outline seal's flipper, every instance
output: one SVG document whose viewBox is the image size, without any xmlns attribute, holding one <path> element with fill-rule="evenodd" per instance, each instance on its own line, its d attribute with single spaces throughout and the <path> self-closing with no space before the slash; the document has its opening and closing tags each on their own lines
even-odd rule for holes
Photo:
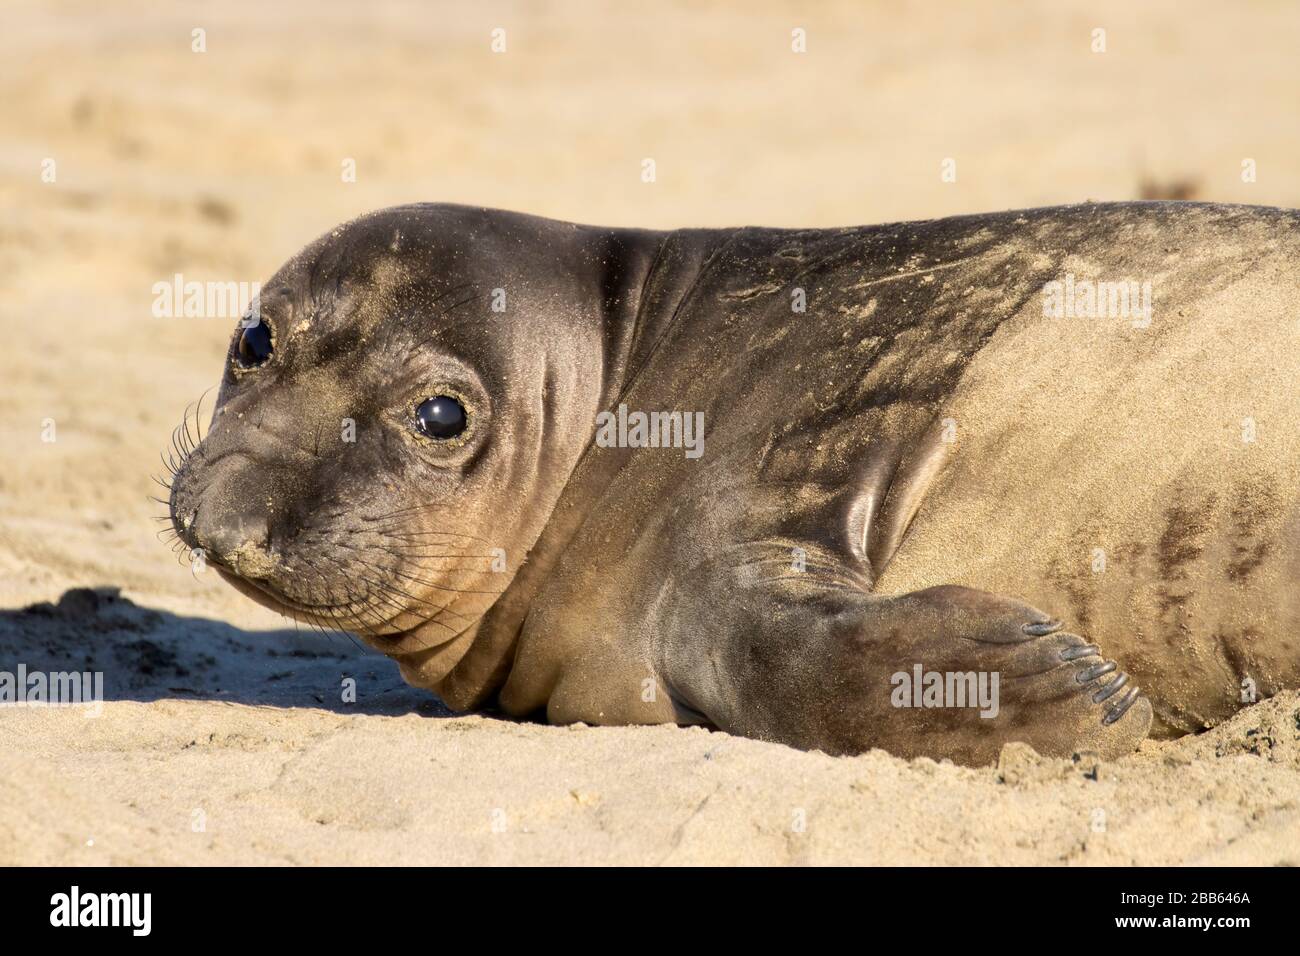
<svg viewBox="0 0 1300 956">
<path fill-rule="evenodd" d="M 768 614 L 760 601 L 733 653 L 714 654 L 718 677 L 738 690 L 730 699 L 694 702 L 723 730 L 838 754 L 855 753 L 878 747 L 903 757 L 927 756 L 976 765 L 993 762 L 1006 742 L 1024 741 L 1045 755 L 1061 757 L 1088 750 L 1110 759 L 1131 752 L 1148 735 L 1153 709 L 1129 678 L 1082 637 L 1063 631 L 1061 623 L 1018 600 L 962 587 L 944 586 L 892 597 L 863 594 L 853 589 L 808 590 L 804 600 Z"/>
</svg>

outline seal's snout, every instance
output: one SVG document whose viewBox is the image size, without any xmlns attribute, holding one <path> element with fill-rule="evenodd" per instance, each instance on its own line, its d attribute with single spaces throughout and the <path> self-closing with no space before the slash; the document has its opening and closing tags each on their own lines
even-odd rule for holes
<svg viewBox="0 0 1300 956">
<path fill-rule="evenodd" d="M 215 561 L 242 577 L 252 579 L 268 578 L 276 566 L 268 553 L 269 529 L 265 517 L 244 513 L 216 516 L 213 509 L 200 508 L 192 524 L 191 533 L 196 545 Z"/>
<path fill-rule="evenodd" d="M 244 578 L 265 579 L 271 576 L 276 564 L 270 553 L 270 513 L 266 495 L 250 493 L 243 486 L 249 483 L 249 476 L 241 469 L 214 477 L 192 460 L 177 476 L 172 488 L 171 515 L 177 533 L 192 548 L 201 549 L 206 559 Z"/>
</svg>

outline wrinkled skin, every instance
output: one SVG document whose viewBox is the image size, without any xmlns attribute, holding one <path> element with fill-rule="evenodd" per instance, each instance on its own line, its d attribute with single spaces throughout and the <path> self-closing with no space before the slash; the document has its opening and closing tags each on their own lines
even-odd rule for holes
<svg viewBox="0 0 1300 956">
<path fill-rule="evenodd" d="M 591 421 L 603 400 L 604 325 L 617 320 L 618 303 L 605 304 L 603 282 L 616 282 L 625 257 L 617 237 L 526 217 L 499 218 L 475 210 L 409 207 L 364 218 L 321 238 L 284 266 L 262 289 L 259 313 L 274 335 L 274 357 L 263 366 L 242 369 L 235 359 L 241 329 L 236 330 L 209 432 L 174 478 L 170 510 L 177 531 L 245 595 L 302 620 L 353 631 L 400 662 L 407 680 L 437 686 L 474 639 L 546 524 L 568 474 L 588 442 Z M 453 442 L 429 441 L 411 426 L 420 401 L 441 393 L 460 398 L 468 412 L 469 430 Z M 608 246 L 612 278 L 586 274 L 591 250 Z M 515 255 L 520 242 L 543 243 L 531 262 Z M 508 289 L 505 312 L 493 311 L 492 289 Z"/>
<path fill-rule="evenodd" d="M 439 205 L 400 207 L 357 219 L 310 245 L 265 285 L 260 306 L 275 346 L 264 366 L 239 369 L 235 336 L 209 434 L 175 474 L 170 510 L 178 533 L 248 596 L 301 619 L 349 630 L 398 661 L 406 680 L 465 710 L 495 700 L 507 713 L 593 723 L 687 722 L 839 754 L 870 749 L 985 763 L 1009 740 L 1025 740 L 1044 753 L 1131 751 L 1152 727 L 1166 736 L 1208 726 L 1237 710 L 1245 678 L 1261 697 L 1300 682 L 1296 594 L 1300 363 L 1293 362 L 1300 221 L 1292 211 L 1180 203 L 1081 206 L 844 230 L 694 230 L 666 233 L 581 227 L 503 212 Z M 1070 272 L 1084 279 L 1152 281 L 1154 321 L 1045 317 L 1042 287 Z M 676 448 L 602 448 L 594 442 L 597 414 L 623 403 L 633 410 L 703 412 L 706 444 L 698 461 Z M 913 670 L 998 673 L 999 710 L 896 707 L 891 676 Z M 445 393 L 464 402 L 470 428 L 454 441 L 433 441 L 412 426 L 421 400 Z"/>
</svg>

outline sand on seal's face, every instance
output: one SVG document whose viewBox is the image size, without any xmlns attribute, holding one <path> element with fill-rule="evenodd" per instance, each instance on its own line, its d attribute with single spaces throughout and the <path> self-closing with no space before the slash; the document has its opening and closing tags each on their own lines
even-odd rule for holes
<svg viewBox="0 0 1300 956">
<path fill-rule="evenodd" d="M 1300 65 L 1291 48 L 1300 12 L 1278 5 L 1241 11 L 1204 4 L 1057 3 L 999 18 L 981 7 L 755 4 L 745 11 L 681 4 L 654 13 L 590 2 L 538 13 L 526 4 L 486 4 L 445 12 L 416 2 L 353 3 L 226 4 L 200 12 L 129 1 L 118 5 L 10 3 L 0 44 L 0 206 L 0 449 L 0 664 L 76 665 L 91 654 L 115 687 L 97 719 L 66 710 L 0 709 L 0 862 L 718 862 L 1297 863 L 1297 696 L 1281 695 L 1202 737 L 1155 745 L 1101 770 L 1008 752 L 1002 771 L 900 761 L 879 753 L 841 760 L 700 731 L 669 728 L 566 729 L 446 715 L 400 681 L 391 663 L 290 625 L 173 558 L 154 536 L 156 456 L 185 406 L 217 381 L 234 320 L 153 318 L 153 284 L 174 277 L 259 282 L 320 231 L 365 211 L 416 199 L 480 203 L 576 221 L 642 226 L 855 224 L 1138 195 L 1143 184 L 1197 183 L 1196 199 L 1300 206 L 1300 126 L 1292 122 Z M 136 609 L 74 595 L 62 612 L 21 610 L 83 586 L 117 586 Z M 490 53 L 490 29 L 507 27 L 508 53 Z M 789 52 L 793 27 L 808 30 L 808 53 Z M 1095 26 L 1107 29 L 1107 53 L 1089 52 Z M 357 705 L 340 700 L 347 676 L 357 679 Z M 206 29 L 207 53 L 190 52 L 194 28 Z M 656 160 L 656 183 L 640 182 L 643 158 Z M 956 159 L 957 182 L 941 181 L 940 162 Z M 343 160 L 356 160 L 357 182 L 341 182 Z M 1258 181 L 1242 181 L 1242 160 L 1256 160 Z M 40 181 L 44 159 L 56 161 L 56 182 Z M 55 422 L 57 441 L 41 441 L 44 419 Z"/>
</svg>

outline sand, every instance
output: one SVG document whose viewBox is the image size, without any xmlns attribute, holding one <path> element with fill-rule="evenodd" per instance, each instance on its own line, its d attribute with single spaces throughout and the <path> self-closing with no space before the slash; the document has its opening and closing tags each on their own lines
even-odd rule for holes
<svg viewBox="0 0 1300 956">
<path fill-rule="evenodd" d="M 1112 762 L 1047 760 L 1012 746 L 998 767 L 974 769 L 873 753 L 838 759 L 697 729 L 552 727 L 449 713 L 432 698 L 403 686 L 393 665 L 342 638 L 298 629 L 175 558 L 156 537 L 158 455 L 186 407 L 217 381 L 232 320 L 154 317 L 154 284 L 173 278 L 258 282 L 318 232 L 365 210 L 415 199 L 481 203 L 580 221 L 648 225 L 839 225 L 1147 194 L 1300 206 L 1300 127 L 1293 121 L 1300 66 L 1292 48 L 1300 11 L 1272 5 L 1050 3 L 1042 9 L 863 4 L 666 4 L 652 14 L 621 4 L 226 3 L 219 6 L 9 2 L 0 50 L 0 670 L 102 670 L 106 700 L 98 714 L 51 708 L 0 709 L 0 863 L 753 863 L 1300 864 L 1300 700 L 1294 692 L 1255 705 L 1220 727 Z M 793 28 L 807 29 L 808 53 L 790 52 Z M 1106 28 L 1107 52 L 1089 52 L 1093 28 Z M 506 53 L 490 51 L 494 27 L 506 28 Z M 957 182 L 941 181 L 943 159 L 956 159 Z M 642 159 L 655 159 L 656 182 L 641 182 Z M 191 52 L 193 29 L 205 29 L 206 53 Z M 1255 160 L 1258 179 L 1242 181 L 1242 160 Z M 343 700 L 344 679 L 356 680 L 356 702 Z"/>
</svg>

